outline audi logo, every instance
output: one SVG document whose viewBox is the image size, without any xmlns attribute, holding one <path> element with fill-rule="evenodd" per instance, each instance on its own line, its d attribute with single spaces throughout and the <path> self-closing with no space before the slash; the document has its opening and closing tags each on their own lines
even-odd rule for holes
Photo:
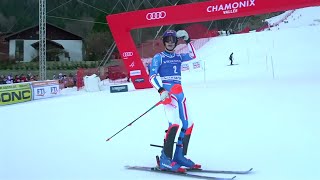
<svg viewBox="0 0 320 180">
<path fill-rule="evenodd" d="M 133 52 L 123 52 L 123 54 L 122 54 L 124 58 L 126 58 L 132 56 L 133 56 Z"/>
<path fill-rule="evenodd" d="M 166 12 L 165 11 L 161 11 L 159 12 L 155 12 L 147 13 L 146 15 L 146 19 L 149 20 L 153 20 L 162 19 L 166 17 Z"/>
</svg>

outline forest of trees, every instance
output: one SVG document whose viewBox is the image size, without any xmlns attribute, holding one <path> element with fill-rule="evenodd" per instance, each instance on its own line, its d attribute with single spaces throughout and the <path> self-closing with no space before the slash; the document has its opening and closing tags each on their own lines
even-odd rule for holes
<svg viewBox="0 0 320 180">
<path fill-rule="evenodd" d="M 85 41 L 87 51 L 94 51 L 95 57 L 93 58 L 101 58 L 105 52 L 105 48 L 98 48 L 101 47 L 108 47 L 112 44 L 113 39 L 105 19 L 106 15 L 128 11 L 132 11 L 140 9 L 146 9 L 156 7 L 177 5 L 196 2 L 209 1 L 207 0 L 133 0 L 47 0 L 47 22 L 55 25 L 82 37 Z M 39 0 L 0 0 L 0 32 L 15 32 L 37 24 L 38 20 Z M 212 22 L 203 22 L 208 28 L 225 29 L 231 26 L 231 22 L 245 23 L 250 25 L 250 27 L 261 26 L 261 20 L 271 15 L 267 15 L 246 17 L 235 20 L 229 19 Z M 133 37 L 137 44 L 138 44 L 145 40 L 152 38 L 157 29 L 153 28 L 143 30 L 143 37 L 138 35 Z M 132 33 L 142 34 L 141 30 L 136 30 L 137 31 Z M 237 28 L 237 23 L 232 25 Z M 184 25 L 177 25 L 183 28 Z"/>
</svg>

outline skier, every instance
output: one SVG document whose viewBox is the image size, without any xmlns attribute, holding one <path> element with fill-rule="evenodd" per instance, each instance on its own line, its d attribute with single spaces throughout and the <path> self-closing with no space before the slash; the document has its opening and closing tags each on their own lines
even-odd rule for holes
<svg viewBox="0 0 320 180">
<path fill-rule="evenodd" d="M 163 148 L 161 152 L 159 167 L 163 170 L 167 170 L 179 172 L 183 172 L 186 170 L 180 167 L 183 166 L 190 168 L 201 168 L 201 165 L 196 164 L 185 157 L 193 127 L 192 119 L 189 119 L 188 110 L 185 97 L 181 86 L 181 62 L 192 60 L 196 57 L 194 48 L 190 41 L 188 33 L 184 30 L 180 30 L 177 32 L 172 30 L 168 30 L 163 34 L 162 38 L 165 49 L 164 51 L 156 54 L 152 60 L 150 70 L 149 79 L 154 88 L 160 93 L 160 98 L 164 106 L 165 112 L 169 122 L 169 126 L 166 131 Z M 190 52 L 183 54 L 176 54 L 174 50 L 177 45 L 178 38 L 183 38 L 187 44 Z M 177 132 L 179 131 L 180 121 L 182 125 L 176 146 L 175 151 L 173 156 L 173 148 Z M 156 77 L 159 73 L 163 86 L 162 87 Z M 174 94 L 169 92 L 173 89 L 179 89 L 180 91 Z"/>
<path fill-rule="evenodd" d="M 233 52 L 232 52 L 229 57 L 230 63 L 230 65 L 233 65 Z"/>
</svg>

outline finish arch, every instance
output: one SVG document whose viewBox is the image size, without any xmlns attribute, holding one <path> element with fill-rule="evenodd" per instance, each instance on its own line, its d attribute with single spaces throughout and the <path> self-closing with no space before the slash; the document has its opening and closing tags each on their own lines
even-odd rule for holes
<svg viewBox="0 0 320 180">
<path fill-rule="evenodd" d="M 295 9 L 312 6 L 320 6 L 320 0 L 279 0 L 275 1 L 269 0 L 216 0 L 212 1 L 208 1 L 204 2 L 164 7 L 114 14 L 106 16 L 106 18 L 120 54 L 129 73 L 132 81 L 136 89 L 152 88 L 147 73 L 142 62 L 130 33 L 132 29 L 160 26 L 164 25 L 179 24 L 197 22 L 208 21 L 240 17 L 275 12 Z"/>
</svg>

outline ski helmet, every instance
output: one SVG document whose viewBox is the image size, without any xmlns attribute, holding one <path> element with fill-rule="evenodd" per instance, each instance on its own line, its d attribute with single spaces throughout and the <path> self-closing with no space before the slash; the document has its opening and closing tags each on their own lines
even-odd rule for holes
<svg viewBox="0 0 320 180">
<path fill-rule="evenodd" d="M 165 43 L 166 42 L 171 41 L 175 43 L 175 45 L 177 45 L 178 39 L 176 33 L 176 31 L 172 30 L 168 30 L 166 31 L 165 31 L 162 37 L 163 43 L 164 45 Z"/>
</svg>

